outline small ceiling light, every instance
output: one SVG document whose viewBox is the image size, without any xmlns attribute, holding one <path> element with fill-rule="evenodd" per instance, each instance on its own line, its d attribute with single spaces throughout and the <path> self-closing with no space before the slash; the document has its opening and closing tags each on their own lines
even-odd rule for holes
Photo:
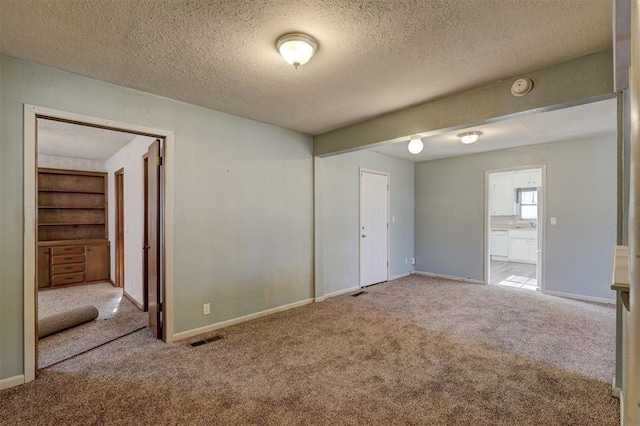
<svg viewBox="0 0 640 426">
<path fill-rule="evenodd" d="M 307 35 L 299 33 L 291 33 L 283 35 L 279 38 L 276 45 L 278 50 L 286 62 L 292 65 L 297 69 L 301 65 L 306 64 L 316 52 L 318 48 L 317 42 L 311 37 Z"/>
<path fill-rule="evenodd" d="M 410 153 L 415 154 L 419 154 L 423 149 L 424 145 L 419 135 L 415 135 L 410 137 L 410 141 L 408 145 L 408 149 Z"/>
<path fill-rule="evenodd" d="M 482 133 L 477 131 L 471 131 L 473 132 L 468 132 L 460 134 L 458 136 L 463 144 L 471 144 L 477 141 L 479 137 Z"/>
</svg>

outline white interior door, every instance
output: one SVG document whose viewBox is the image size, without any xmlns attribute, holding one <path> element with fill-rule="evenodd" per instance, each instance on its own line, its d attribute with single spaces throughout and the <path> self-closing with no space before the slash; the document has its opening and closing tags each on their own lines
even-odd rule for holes
<svg viewBox="0 0 640 426">
<path fill-rule="evenodd" d="M 387 281 L 388 279 L 388 201 L 389 197 L 388 176 L 364 171 L 361 173 L 360 190 L 360 287 Z"/>
</svg>

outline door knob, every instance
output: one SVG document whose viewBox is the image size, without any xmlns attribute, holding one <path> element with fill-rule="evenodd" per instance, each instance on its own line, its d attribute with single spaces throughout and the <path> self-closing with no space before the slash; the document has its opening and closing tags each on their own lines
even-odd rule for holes
<svg viewBox="0 0 640 426">
<path fill-rule="evenodd" d="M 364 234 L 362 234 L 362 238 L 365 238 L 367 236 Z"/>
</svg>

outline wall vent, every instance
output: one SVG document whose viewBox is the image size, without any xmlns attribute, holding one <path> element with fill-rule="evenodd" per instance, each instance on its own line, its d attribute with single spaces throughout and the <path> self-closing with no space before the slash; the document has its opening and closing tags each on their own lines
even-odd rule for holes
<svg viewBox="0 0 640 426">
<path fill-rule="evenodd" d="M 200 346 L 209 343 L 223 339 L 223 336 L 219 335 L 215 335 L 215 336 L 205 339 L 190 343 L 191 346 L 194 347 Z"/>
</svg>

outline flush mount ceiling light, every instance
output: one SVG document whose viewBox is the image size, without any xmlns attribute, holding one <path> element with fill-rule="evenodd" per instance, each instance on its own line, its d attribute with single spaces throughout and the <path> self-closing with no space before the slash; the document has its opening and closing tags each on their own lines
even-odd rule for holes
<svg viewBox="0 0 640 426">
<path fill-rule="evenodd" d="M 408 149 L 410 153 L 415 154 L 422 152 L 424 145 L 419 135 L 415 135 L 410 137 L 410 141 L 408 145 Z"/>
<path fill-rule="evenodd" d="M 316 52 L 318 48 L 317 42 L 310 36 L 300 33 L 290 33 L 282 36 L 278 39 L 276 45 L 278 50 L 286 62 L 292 65 L 297 69 L 301 65 L 306 64 Z"/>
<path fill-rule="evenodd" d="M 468 132 L 460 134 L 458 136 L 463 144 L 471 144 L 477 141 L 479 137 L 482 133 L 477 131 L 471 131 L 473 132 Z"/>
</svg>

